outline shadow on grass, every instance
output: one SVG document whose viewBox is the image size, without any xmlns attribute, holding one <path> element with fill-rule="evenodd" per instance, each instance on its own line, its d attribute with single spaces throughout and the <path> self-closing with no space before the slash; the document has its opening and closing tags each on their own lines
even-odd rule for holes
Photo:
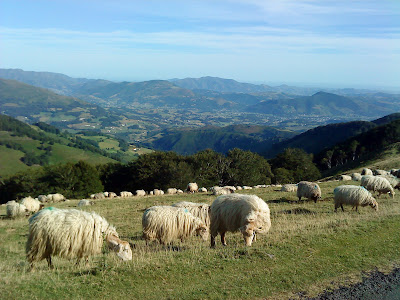
<svg viewBox="0 0 400 300">
<path fill-rule="evenodd" d="M 286 214 L 301 214 L 312 215 L 316 214 L 316 213 L 308 209 L 302 208 L 296 208 L 292 209 L 284 210 L 277 213 Z"/>
</svg>

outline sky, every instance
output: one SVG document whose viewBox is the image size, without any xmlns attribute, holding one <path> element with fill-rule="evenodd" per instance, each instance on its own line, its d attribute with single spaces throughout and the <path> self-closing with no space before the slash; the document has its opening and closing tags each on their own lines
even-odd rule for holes
<svg viewBox="0 0 400 300">
<path fill-rule="evenodd" d="M 104 1 L 100 0 L 50 0 L 0 0 L 0 68 L 18 68 L 28 71 L 44 71 L 62 73 L 72 77 L 99 78 L 118 81 L 135 81 L 210 76 L 235 79 L 242 82 L 308 85 L 321 85 L 339 87 L 391 87 L 400 88 L 400 0 L 355 1 L 347 0 L 185 0 L 129 0 Z"/>
</svg>

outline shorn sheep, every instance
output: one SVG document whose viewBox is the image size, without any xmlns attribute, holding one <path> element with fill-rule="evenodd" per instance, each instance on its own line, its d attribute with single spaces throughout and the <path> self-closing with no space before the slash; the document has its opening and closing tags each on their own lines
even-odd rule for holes
<svg viewBox="0 0 400 300">
<path fill-rule="evenodd" d="M 313 182 L 302 181 L 298 183 L 297 196 L 299 198 L 299 202 L 303 196 L 304 197 L 310 200 L 314 200 L 316 204 L 317 200 L 321 198 L 321 190 L 318 184 L 317 184 Z"/>
<path fill-rule="evenodd" d="M 179 202 L 172 205 L 173 207 L 177 207 L 186 208 L 192 215 L 201 219 L 207 227 L 208 229 L 210 225 L 210 205 L 209 205 L 205 203 L 197 203 L 182 201 L 183 202 Z"/>
<path fill-rule="evenodd" d="M 13 201 L 8 201 L 6 205 L 6 211 L 7 217 L 11 218 L 15 218 L 25 216 L 28 214 L 28 210 L 25 206 L 25 205 L 15 202 L 17 201 L 11 200 Z"/>
<path fill-rule="evenodd" d="M 194 216 L 186 209 L 184 208 L 168 206 L 154 206 L 145 210 L 142 217 L 143 237 L 146 241 L 146 243 L 153 240 L 158 240 L 162 244 L 169 244 L 174 240 L 179 239 L 183 242 L 185 238 L 194 235 L 202 236 L 203 240 L 207 240 L 208 236 L 208 228 L 201 219 Z"/>
<path fill-rule="evenodd" d="M 73 209 L 60 209 L 49 207 L 38 212 L 29 219 L 29 233 L 26 248 L 26 255 L 32 271 L 34 267 L 34 263 L 46 259 L 50 268 L 54 268 L 51 261 L 51 256 L 57 255 L 64 258 L 70 259 L 77 258 L 77 263 L 83 258 L 87 260 L 89 256 L 95 255 L 101 253 L 103 240 L 106 240 L 107 244 L 112 251 L 116 252 L 117 256 L 124 260 L 132 260 L 132 252 L 128 242 L 120 240 L 115 228 L 108 223 L 104 218 L 93 212 L 89 213 L 84 211 Z"/>
<path fill-rule="evenodd" d="M 390 193 L 388 194 L 393 198 L 395 194 L 393 187 L 391 185 L 387 179 L 379 176 L 373 176 L 367 175 L 369 176 L 363 176 L 361 180 L 361 186 L 365 187 L 368 191 L 378 192 L 378 197 L 382 194 Z"/>
<path fill-rule="evenodd" d="M 253 239 L 255 240 L 256 233 L 264 233 L 268 232 L 271 226 L 270 215 L 270 211 L 268 205 L 260 198 L 255 195 L 231 194 L 229 195 L 223 195 L 216 198 L 210 208 L 211 222 L 210 226 L 211 240 L 211 247 L 215 248 L 215 237 L 220 233 L 222 245 L 226 246 L 225 236 L 226 232 L 233 232 L 240 231 L 242 234 L 246 245 L 251 246 Z"/>
<path fill-rule="evenodd" d="M 343 212 L 343 204 L 353 206 L 353 208 L 356 207 L 356 211 L 358 211 L 358 206 L 365 206 L 369 205 L 376 210 L 378 210 L 378 204 L 369 191 L 367 191 L 364 187 L 360 186 L 348 185 L 342 185 L 335 188 L 333 194 L 334 192 L 335 213 L 340 206 Z"/>
</svg>

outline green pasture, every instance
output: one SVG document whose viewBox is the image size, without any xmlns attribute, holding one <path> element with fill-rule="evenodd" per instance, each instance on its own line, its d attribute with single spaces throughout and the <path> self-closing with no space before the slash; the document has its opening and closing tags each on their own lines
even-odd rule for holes
<svg viewBox="0 0 400 300">
<path fill-rule="evenodd" d="M 400 225 L 400 198 L 397 194 L 394 199 L 385 196 L 378 199 L 380 210 L 376 212 L 369 207 L 361 207 L 358 213 L 345 206 L 345 212 L 333 212 L 332 190 L 341 182 L 325 182 L 320 184 L 324 199 L 317 203 L 297 200 L 295 193 L 281 192 L 275 187 L 238 192 L 258 195 L 267 202 L 271 210 L 272 229 L 265 235 L 260 235 L 252 247 L 245 247 L 240 233 L 227 233 L 228 246 L 224 247 L 218 241 L 216 249 L 210 249 L 209 243 L 194 237 L 182 243 L 177 241 L 173 246 L 161 246 L 154 242 L 147 246 L 141 238 L 141 218 L 145 208 L 155 205 L 168 205 L 181 201 L 212 203 L 216 196 L 208 194 L 189 194 L 137 197 L 96 200 L 95 205 L 83 209 L 97 212 L 117 227 L 120 237 L 134 244 L 133 261 L 123 262 L 105 248 L 103 254 L 91 258 L 88 265 L 75 266 L 75 262 L 59 258 L 53 260 L 56 269 L 49 270 L 45 261 L 38 263 L 35 272 L 28 272 L 24 249 L 28 231 L 28 222 L 26 218 L 12 220 L 5 217 L 5 206 L 0 207 L 0 279 L 1 297 L 5 299 L 153 299 L 279 299 L 296 298 L 300 295 L 314 296 L 327 288 L 332 288 L 360 280 L 363 274 L 376 268 L 387 271 L 400 262 L 400 236 L 398 232 Z M 52 205 L 61 208 L 76 208 L 78 199 Z M 351 181 L 345 184 L 359 184 Z"/>
</svg>

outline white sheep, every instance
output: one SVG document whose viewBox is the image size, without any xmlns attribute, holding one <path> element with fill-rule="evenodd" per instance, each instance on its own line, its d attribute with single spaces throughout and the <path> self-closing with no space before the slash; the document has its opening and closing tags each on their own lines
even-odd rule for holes
<svg viewBox="0 0 400 300">
<path fill-rule="evenodd" d="M 28 211 L 28 212 L 35 213 L 37 212 L 44 207 L 44 203 L 43 205 L 40 201 L 29 196 L 30 197 L 26 197 L 21 200 L 20 203 L 24 205 Z"/>
<path fill-rule="evenodd" d="M 109 192 L 103 192 L 103 194 L 107 199 L 109 196 Z"/>
<path fill-rule="evenodd" d="M 168 194 L 172 195 L 177 193 L 177 189 L 175 188 L 168 188 L 167 190 L 167 194 Z"/>
<path fill-rule="evenodd" d="M 128 191 L 121 191 L 120 193 L 120 197 L 133 197 L 133 193 Z"/>
<path fill-rule="evenodd" d="M 390 172 L 383 170 L 378 169 L 373 171 L 373 175 L 390 175 Z"/>
<path fill-rule="evenodd" d="M 198 187 L 197 183 L 192 183 L 194 182 L 190 183 L 187 186 L 186 191 L 189 193 L 194 193 L 198 191 Z"/>
<path fill-rule="evenodd" d="M 253 239 L 255 240 L 256 233 L 264 233 L 268 232 L 271 226 L 270 213 L 268 205 L 260 198 L 255 195 L 231 194 L 229 195 L 223 195 L 216 198 L 210 208 L 211 224 L 210 222 L 211 243 L 211 247 L 215 247 L 215 238 L 219 233 L 221 236 L 221 241 L 224 246 L 226 245 L 225 234 L 227 232 L 233 232 L 240 231 L 243 235 L 246 246 L 251 246 Z"/>
<path fill-rule="evenodd" d="M 362 175 L 373 175 L 373 174 L 372 170 L 367 168 L 363 168 L 361 174 Z"/>
<path fill-rule="evenodd" d="M 177 190 L 177 194 L 183 194 L 184 193 L 183 190 L 179 189 Z"/>
<path fill-rule="evenodd" d="M 366 176 L 362 176 L 361 182 L 361 186 L 365 187 L 368 191 L 371 191 L 378 192 L 378 197 L 382 194 L 390 193 L 388 194 L 393 198 L 395 194 L 394 189 L 386 178 L 378 176 L 374 176 L 368 175 Z"/>
<path fill-rule="evenodd" d="M 38 198 L 39 201 L 43 203 L 45 203 L 49 201 L 48 197 L 46 196 L 48 195 L 39 195 Z"/>
<path fill-rule="evenodd" d="M 95 202 L 85 199 L 83 199 L 79 201 L 77 205 L 78 207 L 87 206 L 94 205 L 95 203 Z"/>
<path fill-rule="evenodd" d="M 114 192 L 108 192 L 108 198 L 112 198 L 110 199 L 117 197 L 117 194 Z"/>
<path fill-rule="evenodd" d="M 136 190 L 135 194 L 137 195 L 135 196 L 143 197 L 141 196 L 146 196 L 146 192 L 143 190 Z"/>
<path fill-rule="evenodd" d="M 205 203 L 196 203 L 184 201 L 180 202 L 179 202 L 172 205 L 173 207 L 177 207 L 186 208 L 192 215 L 201 219 L 208 229 L 210 225 L 210 205 L 209 205 Z"/>
<path fill-rule="evenodd" d="M 56 194 L 48 194 L 47 196 L 48 202 L 54 202 L 54 203 L 58 202 L 65 201 L 65 197 L 62 194 L 58 193 L 54 193 Z"/>
<path fill-rule="evenodd" d="M 105 199 L 106 195 L 105 197 L 104 193 L 100 192 L 98 193 L 96 193 L 91 195 L 91 199 Z"/>
<path fill-rule="evenodd" d="M 348 175 L 340 175 L 339 177 L 339 181 L 351 181 L 352 179 L 352 177 Z"/>
<path fill-rule="evenodd" d="M 128 242 L 120 240 L 115 228 L 108 223 L 104 218 L 93 212 L 89 213 L 84 211 L 73 209 L 57 209 L 52 207 L 48 207 L 38 212 L 29 219 L 29 233 L 26 248 L 26 255 L 32 270 L 35 264 L 33 263 L 46 259 L 50 268 L 54 268 L 51 261 L 51 256 L 57 255 L 64 258 L 71 259 L 76 258 L 78 263 L 80 259 L 101 253 L 103 242 L 105 240 L 110 248 L 123 260 L 132 260 L 132 252 Z"/>
<path fill-rule="evenodd" d="M 316 204 L 317 200 L 321 198 L 321 190 L 318 184 L 313 182 L 303 181 L 302 181 L 298 183 L 297 196 L 299 198 L 299 202 L 303 196 L 304 197 L 310 200 L 314 200 Z"/>
<path fill-rule="evenodd" d="M 250 190 L 253 188 L 249 186 L 242 186 L 242 189 L 245 190 Z"/>
<path fill-rule="evenodd" d="M 236 186 L 237 191 L 238 190 L 242 190 L 242 187 L 240 186 Z"/>
<path fill-rule="evenodd" d="M 6 211 L 7 217 L 11 218 L 15 218 L 23 216 L 26 216 L 28 213 L 28 211 L 25 205 L 15 202 L 17 201 L 11 200 L 6 203 Z"/>
<path fill-rule="evenodd" d="M 356 211 L 358 211 L 358 206 L 365 206 L 369 205 L 376 210 L 378 210 L 378 204 L 369 191 L 367 191 L 364 187 L 360 186 L 348 185 L 343 185 L 335 188 L 333 194 L 334 192 L 335 213 L 340 206 L 344 212 L 343 204 L 353 206 L 353 208 L 356 207 Z"/>
<path fill-rule="evenodd" d="M 198 191 L 201 193 L 207 193 L 207 188 L 203 187 L 201 187 Z"/>
<path fill-rule="evenodd" d="M 359 173 L 352 173 L 351 176 L 353 181 L 361 181 L 361 177 L 363 176 Z"/>
<path fill-rule="evenodd" d="M 157 240 L 162 244 L 170 244 L 173 240 L 180 239 L 183 243 L 184 239 L 195 234 L 201 236 L 203 240 L 207 240 L 208 234 L 208 228 L 201 219 L 194 216 L 186 209 L 184 208 L 168 206 L 154 206 L 145 210 L 142 218 L 143 236 L 147 243 L 153 240 Z"/>
<path fill-rule="evenodd" d="M 297 192 L 298 186 L 297 188 L 297 184 L 285 184 L 281 187 L 281 191 L 284 192 Z"/>
<path fill-rule="evenodd" d="M 153 195 L 156 196 L 162 195 L 161 194 L 161 190 L 157 189 L 154 189 L 153 191 Z"/>
<path fill-rule="evenodd" d="M 154 193 L 155 192 L 151 191 L 150 190 L 149 195 L 153 196 L 151 195 L 154 195 Z"/>
<path fill-rule="evenodd" d="M 223 187 L 215 186 L 210 189 L 213 195 L 225 195 L 230 194 L 235 192 L 230 188 L 228 187 Z"/>
</svg>

